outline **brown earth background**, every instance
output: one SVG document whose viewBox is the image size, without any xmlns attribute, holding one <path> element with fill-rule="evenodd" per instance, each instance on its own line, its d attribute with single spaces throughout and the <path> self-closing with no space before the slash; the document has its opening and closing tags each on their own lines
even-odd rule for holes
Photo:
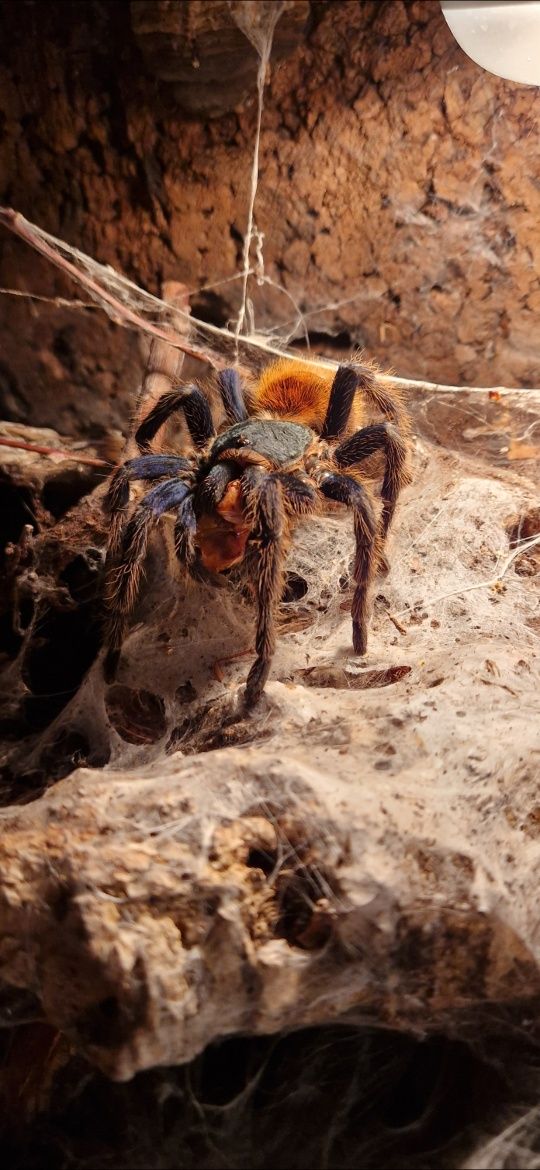
<svg viewBox="0 0 540 1170">
<path fill-rule="evenodd" d="M 347 3 L 292 3 L 279 21 L 264 109 L 256 222 L 264 237 L 265 273 L 282 288 L 252 285 L 257 327 L 288 334 L 297 319 L 291 296 L 303 312 L 312 343 L 327 351 L 359 345 L 404 376 L 466 384 L 533 386 L 540 382 L 539 316 L 540 100 L 537 89 L 501 80 L 476 67 L 454 41 L 437 2 Z M 255 124 L 255 50 L 232 22 L 227 4 L 27 3 L 4 3 L 0 17 L 2 144 L 0 150 L 0 198 L 42 226 L 159 294 L 166 280 L 179 280 L 193 290 L 219 285 L 191 297 L 194 314 L 223 325 L 239 311 L 239 282 L 230 280 L 240 269 Z M 122 425 L 140 375 L 141 357 L 136 338 L 104 321 L 99 314 L 3 296 L 0 332 L 0 415 L 93 438 Z M 81 294 L 7 232 L 1 243 L 0 285 L 50 296 Z"/>
</svg>

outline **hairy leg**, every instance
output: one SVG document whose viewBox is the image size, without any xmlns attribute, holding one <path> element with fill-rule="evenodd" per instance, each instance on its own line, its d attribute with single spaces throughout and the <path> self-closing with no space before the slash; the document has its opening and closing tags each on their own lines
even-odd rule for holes
<svg viewBox="0 0 540 1170">
<path fill-rule="evenodd" d="M 197 524 L 194 505 L 193 496 L 189 494 L 180 504 L 177 510 L 174 537 L 176 554 L 181 564 L 191 571 L 196 559 L 195 539 Z"/>
<path fill-rule="evenodd" d="M 335 438 L 342 434 L 347 425 L 356 391 L 362 385 L 362 368 L 349 365 L 343 365 L 338 368 L 332 384 L 327 411 L 320 438 L 326 439 Z"/>
<path fill-rule="evenodd" d="M 217 381 L 228 421 L 232 424 L 242 421 L 249 416 L 246 408 L 242 383 L 239 373 L 234 368 L 226 368 L 220 372 Z"/>
<path fill-rule="evenodd" d="M 352 604 L 353 646 L 356 653 L 365 654 L 367 647 L 367 629 L 369 609 L 369 592 L 374 570 L 377 525 L 372 501 L 366 489 L 346 475 L 336 474 L 329 474 L 321 481 L 320 490 L 328 498 L 342 502 L 353 510 L 356 545 L 354 576 L 356 587 Z"/>
<path fill-rule="evenodd" d="M 316 510 L 318 505 L 318 495 L 316 489 L 307 481 L 292 473 L 279 473 L 276 477 L 283 489 L 285 506 L 288 512 L 295 516 L 304 516 Z"/>
<path fill-rule="evenodd" d="M 361 379 L 359 386 L 364 397 L 371 406 L 388 420 L 398 427 L 402 435 L 408 435 L 410 428 L 410 422 L 407 410 L 404 405 L 402 391 L 395 385 L 390 388 L 385 381 L 384 375 L 377 374 L 375 370 L 367 366 L 357 364 L 355 367 Z"/>
<path fill-rule="evenodd" d="M 107 546 L 107 565 L 111 563 L 117 555 L 121 542 L 122 534 L 129 502 L 130 481 L 149 481 L 190 471 L 190 462 L 183 457 L 151 454 L 129 460 L 115 471 L 111 478 L 108 490 L 103 503 L 104 510 L 110 517 L 110 525 Z"/>
<path fill-rule="evenodd" d="M 245 477 L 251 496 L 251 506 L 253 514 L 253 535 L 258 544 L 258 561 L 256 582 L 258 611 L 255 643 L 257 656 L 248 675 L 245 692 L 245 700 L 248 707 L 255 705 L 259 700 L 268 677 L 275 648 L 275 609 L 282 591 L 283 543 L 285 532 L 285 518 L 282 486 L 276 476 L 261 475 L 259 469 L 252 469 L 258 473 L 255 477 L 252 472 L 247 472 Z"/>
<path fill-rule="evenodd" d="M 395 509 L 400 490 L 410 481 L 407 466 L 408 447 L 406 441 L 397 429 L 389 422 L 366 427 L 356 433 L 337 447 L 334 453 L 335 462 L 342 469 L 361 462 L 377 451 L 382 450 L 385 457 L 385 469 L 382 490 L 383 506 L 379 531 L 379 542 L 382 550 Z"/>
<path fill-rule="evenodd" d="M 139 426 L 134 437 L 142 453 L 149 450 L 151 442 L 160 428 L 176 411 L 183 410 L 193 443 L 197 449 L 202 448 L 216 434 L 208 401 L 202 391 L 196 385 L 188 385 L 164 394 Z"/>
<path fill-rule="evenodd" d="M 225 583 L 218 575 L 208 571 L 201 562 L 195 543 L 197 528 L 197 521 L 193 495 L 189 494 L 181 503 L 177 510 L 175 528 L 175 549 L 178 560 L 187 570 L 194 580 L 210 585 L 215 588 L 223 587 Z"/>
<path fill-rule="evenodd" d="M 174 508 L 178 508 L 190 493 L 190 487 L 176 478 L 160 484 L 151 490 L 138 506 L 126 526 L 121 543 L 119 563 L 109 571 L 106 579 L 105 600 L 109 613 L 106 632 L 107 649 L 104 664 L 104 670 L 107 681 L 112 681 L 115 674 L 125 630 L 137 596 L 150 534 L 162 514 Z"/>
<path fill-rule="evenodd" d="M 238 465 L 227 460 L 214 465 L 202 481 L 197 489 L 195 497 L 195 505 L 198 513 L 211 512 L 222 499 L 230 482 L 239 478 L 240 472 Z"/>
</svg>

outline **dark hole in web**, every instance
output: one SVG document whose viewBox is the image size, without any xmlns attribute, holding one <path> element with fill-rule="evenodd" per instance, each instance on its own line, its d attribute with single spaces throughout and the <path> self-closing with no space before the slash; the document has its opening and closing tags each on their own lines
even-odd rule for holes
<svg viewBox="0 0 540 1170">
<path fill-rule="evenodd" d="M 192 299 L 192 312 L 196 318 L 205 322 L 221 328 L 227 325 L 230 315 L 230 309 L 223 298 L 214 292 L 210 291 L 206 291 L 196 294 Z"/>
<path fill-rule="evenodd" d="M 124 741 L 136 744 L 154 743 L 164 735 L 167 729 L 165 705 L 161 696 L 145 690 L 130 688 L 124 685 L 116 684 L 109 688 L 105 702 L 108 717 L 113 727 Z"/>
<path fill-rule="evenodd" d="M 440 1036 L 420 1043 L 413 1051 L 402 1076 L 394 1087 L 384 1111 L 384 1121 L 391 1129 L 403 1129 L 415 1124 L 432 1109 L 443 1079 L 447 1058 L 448 1042 Z"/>
<path fill-rule="evenodd" d="M 101 565 L 101 556 L 98 550 L 88 549 L 86 555 L 79 554 L 65 566 L 60 575 L 61 582 L 66 585 L 73 599 L 81 603 L 88 602 L 96 593 Z"/>
<path fill-rule="evenodd" d="M 431 1138 L 434 1144 L 448 1142 L 454 1133 L 463 1128 L 472 1120 L 479 1068 L 483 1069 L 481 1091 L 487 1101 L 491 1095 L 495 1099 L 502 1086 L 501 1078 L 495 1069 L 488 1064 L 483 1067 L 471 1048 L 466 1044 L 443 1035 L 436 1035 L 412 1046 L 400 1076 L 395 1079 L 382 1110 L 382 1119 L 389 1130 L 411 1135 L 412 1145 L 424 1143 Z"/>
<path fill-rule="evenodd" d="M 293 571 L 285 573 L 285 585 L 282 597 L 282 603 L 288 603 L 300 600 L 305 597 L 308 591 L 308 583 L 303 577 Z"/>
<path fill-rule="evenodd" d="M 253 1167 L 257 1170 L 331 1170 L 424 1169 L 461 1165 L 481 1133 L 501 1123 L 501 1114 L 511 1103 L 504 1083 L 487 1059 L 481 1059 L 464 1043 L 440 1036 L 426 1042 L 399 1033 L 337 1024 L 272 1036 L 234 1037 L 212 1044 L 189 1064 L 151 1069 L 124 1083 L 114 1083 L 75 1055 L 57 1072 L 51 1085 L 49 1108 L 10 1128 L 6 1165 L 16 1170 L 40 1170 L 44 1166 L 69 1165 L 74 1170 L 102 1166 L 178 1167 L 199 1170 L 203 1167 Z M 448 1074 L 444 1077 L 433 1114 L 422 1113 L 420 1122 L 399 1128 L 389 1124 L 389 1111 L 402 1092 L 404 1079 L 414 1075 L 427 1047 L 437 1049 Z M 109 994 L 94 1005 L 85 1024 L 109 1038 L 122 1032 L 122 1004 Z M 37 1032 L 32 1053 L 40 1050 Z"/>
<path fill-rule="evenodd" d="M 332 936 L 332 920 L 323 912 L 318 904 L 324 898 L 326 903 L 327 894 L 332 892 L 331 886 L 320 868 L 315 870 L 306 865 L 300 865 L 294 870 L 284 870 L 278 876 L 276 885 L 279 913 L 275 932 L 277 936 L 285 938 L 290 945 L 306 950 L 315 950 L 323 947 Z"/>
<path fill-rule="evenodd" d="M 241 1037 L 234 1037 L 221 1044 L 211 1045 L 203 1054 L 197 1088 L 197 1096 L 200 1104 L 218 1107 L 225 1107 L 242 1093 L 250 1082 L 269 1045 L 268 1040 L 262 1038 L 257 1040 Z"/>
<path fill-rule="evenodd" d="M 258 847 L 252 847 L 249 852 L 246 861 L 246 865 L 250 868 L 260 869 L 268 877 L 275 869 L 277 862 L 277 856 L 275 852 L 267 852 Z"/>
<path fill-rule="evenodd" d="M 27 768 L 22 771 L 15 771 L 10 765 L 6 765 L 1 771 L 0 794 L 0 807 L 5 807 L 15 804 L 20 805 L 29 803 L 41 796 L 47 787 L 47 778 L 43 770 L 37 767 Z M 3 724 L 0 729 L 0 734 L 8 740 L 12 738 L 18 740 L 28 733 L 28 728 L 21 718 L 18 724 L 13 720 L 15 735 L 6 735 Z"/>
<path fill-rule="evenodd" d="M 29 596 L 19 598 L 18 612 L 19 620 L 19 624 L 22 630 L 27 630 L 31 623 L 33 618 L 35 608 L 33 598 Z"/>
<path fill-rule="evenodd" d="M 110 751 L 108 745 L 104 744 L 98 749 L 92 748 L 85 734 L 77 729 L 70 729 L 66 727 L 62 729 L 52 743 L 48 745 L 43 752 L 39 761 L 47 776 L 48 782 L 55 782 L 70 774 L 74 769 L 81 766 L 96 767 L 103 767 L 108 761 L 110 757 Z"/>
<path fill-rule="evenodd" d="M 350 352 L 356 345 L 363 344 L 357 335 L 353 338 L 349 332 L 345 330 L 334 334 L 321 331 L 308 331 L 310 347 L 314 348 L 317 352 L 331 351 L 345 351 Z M 293 340 L 291 344 L 294 348 L 301 349 L 305 349 L 305 341 L 303 337 L 301 339 Z"/>
<path fill-rule="evenodd" d="M 60 611 L 48 606 L 38 615 L 30 642 L 25 653 L 22 669 L 23 680 L 31 693 L 25 700 L 24 710 L 27 722 L 33 729 L 40 729 L 48 725 L 64 707 L 75 692 L 98 652 L 102 641 L 101 615 L 98 605 L 89 604 L 72 611 Z"/>
<path fill-rule="evenodd" d="M 56 519 L 60 519 L 85 496 L 89 494 L 103 479 L 103 472 L 97 468 L 85 467 L 65 470 L 48 479 L 44 485 L 42 493 L 42 502 L 47 511 Z"/>
<path fill-rule="evenodd" d="M 13 627 L 13 615 L 11 611 L 7 611 L 0 616 L 0 664 L 4 656 L 8 659 L 14 659 L 18 653 L 22 643 L 22 638 L 21 634 L 16 632 Z"/>
<path fill-rule="evenodd" d="M 0 564 L 4 559 L 4 550 L 7 543 L 17 543 L 26 524 L 32 524 L 36 531 L 37 527 L 34 516 L 35 501 L 30 490 L 3 480 L 0 484 Z"/>
<path fill-rule="evenodd" d="M 194 702 L 197 698 L 197 691 L 191 680 L 188 680 L 179 686 L 175 692 L 175 696 L 181 703 L 189 703 Z"/>
</svg>

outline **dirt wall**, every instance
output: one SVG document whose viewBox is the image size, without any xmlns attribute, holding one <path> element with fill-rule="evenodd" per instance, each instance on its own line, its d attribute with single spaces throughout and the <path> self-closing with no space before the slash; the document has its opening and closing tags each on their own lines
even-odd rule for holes
<svg viewBox="0 0 540 1170">
<path fill-rule="evenodd" d="M 327 347 L 361 345 L 403 375 L 474 384 L 535 385 L 540 380 L 538 242 L 540 146 L 536 132 L 540 110 L 539 90 L 498 79 L 473 64 L 456 44 L 435 2 L 292 4 L 278 59 L 271 68 L 263 121 L 257 226 L 264 235 L 265 274 L 282 287 L 252 285 L 257 326 L 292 330 L 299 306 L 313 343 Z M 165 280 L 178 279 L 194 290 L 219 283 L 192 298 L 194 312 L 221 325 L 238 310 L 239 282 L 229 280 L 240 268 L 256 112 L 254 98 L 238 98 L 239 53 L 244 63 L 243 94 L 254 76 L 256 57 L 248 41 L 230 46 L 230 93 L 219 61 L 220 114 L 193 111 L 207 44 L 197 24 L 199 5 L 155 5 L 152 54 L 141 33 L 141 6 L 120 2 L 7 4 L 2 8 L 0 38 L 6 47 L 0 78 L 3 137 L 0 158 L 0 197 L 43 226 L 158 292 Z M 99 313 L 1 297 L 0 415 L 95 437 L 110 427 L 122 427 L 139 375 L 141 360 L 136 338 L 101 320 Z M 1 240 L 0 285 L 52 296 L 78 295 L 17 240 Z M 182 8 L 193 52 L 183 74 L 183 91 L 160 65 L 160 42 L 184 52 L 164 19 Z M 216 4 L 225 28 L 232 26 L 228 6 Z"/>
</svg>

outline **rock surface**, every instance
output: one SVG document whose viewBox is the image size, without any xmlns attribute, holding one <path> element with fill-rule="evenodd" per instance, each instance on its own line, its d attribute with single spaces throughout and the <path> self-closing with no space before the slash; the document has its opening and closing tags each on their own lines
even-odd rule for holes
<svg viewBox="0 0 540 1170">
<path fill-rule="evenodd" d="M 239 1033 L 264 1034 L 343 1020 L 382 1025 L 422 1035 L 443 1029 L 464 1036 L 474 1013 L 506 1008 L 528 1030 L 540 989 L 536 910 L 531 894 L 538 871 L 538 550 L 534 547 L 507 563 L 515 544 L 540 528 L 534 484 L 525 475 L 417 439 L 414 482 L 403 497 L 392 542 L 391 575 L 378 583 L 369 651 L 364 661 L 353 658 L 350 645 L 350 523 L 340 509 L 299 529 L 289 561 L 289 600 L 282 605 L 281 637 L 265 699 L 250 717 L 243 716 L 237 698 L 250 661 L 252 607 L 240 588 L 188 590 L 172 575 L 167 525 L 154 542 L 143 596 L 125 647 L 116 684 L 106 689 L 101 674 L 98 638 L 60 710 L 40 707 L 28 726 L 28 700 L 42 642 L 51 661 L 83 661 L 71 634 L 71 660 L 50 611 L 69 604 L 50 589 L 63 573 L 64 592 L 77 596 L 73 562 L 79 557 L 84 604 L 88 604 L 88 552 L 104 541 L 98 490 L 36 538 L 33 571 L 44 594 L 2 682 L 20 742 L 5 747 L 8 780 L 0 846 L 0 974 L 4 1004 L 34 1003 L 75 1048 L 115 1079 L 126 1079 L 142 1068 L 188 1061 L 214 1039 Z"/>
</svg>

